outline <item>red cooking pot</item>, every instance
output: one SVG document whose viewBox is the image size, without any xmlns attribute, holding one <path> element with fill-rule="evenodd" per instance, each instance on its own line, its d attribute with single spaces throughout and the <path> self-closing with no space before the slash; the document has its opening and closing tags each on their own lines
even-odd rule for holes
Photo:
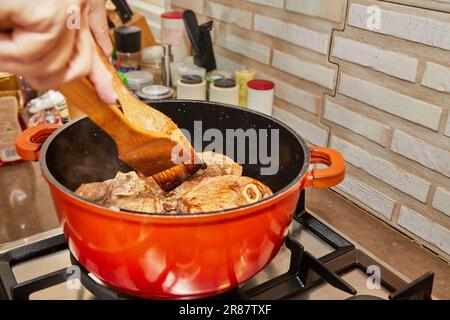
<svg viewBox="0 0 450 320">
<path fill-rule="evenodd" d="M 191 299 L 217 295 L 232 289 L 253 276 L 266 266 L 278 252 L 288 231 L 301 190 L 306 187 L 325 188 L 336 185 L 343 180 L 345 167 L 343 158 L 338 152 L 327 148 L 308 146 L 296 132 L 275 119 L 250 110 L 214 103 L 178 100 L 152 103 L 152 106 L 167 114 L 180 127 L 198 135 L 200 124 L 204 130 L 214 128 L 223 134 L 225 147 L 235 142 L 236 137 L 229 134 L 231 129 L 256 130 L 258 141 L 252 141 L 250 134 L 245 140 L 245 152 L 244 175 L 258 179 L 275 191 L 273 196 L 253 204 L 233 209 L 217 212 L 169 215 L 110 210 L 77 196 L 73 191 L 82 183 L 107 180 L 114 177 L 118 171 L 127 172 L 132 170 L 119 160 L 115 142 L 88 118 L 82 118 L 60 127 L 43 125 L 25 131 L 17 140 L 17 152 L 26 160 L 40 160 L 42 171 L 49 185 L 58 216 L 72 254 L 85 268 L 110 287 L 130 295 L 155 299 Z M 272 156 L 271 164 L 253 148 L 255 143 L 269 150 Z M 261 169 L 278 162 L 278 170 L 263 175 Z M 308 170 L 310 163 L 321 163 L 329 166 L 324 169 Z M 205 134 L 203 141 L 194 147 L 201 149 L 211 143 Z"/>
</svg>

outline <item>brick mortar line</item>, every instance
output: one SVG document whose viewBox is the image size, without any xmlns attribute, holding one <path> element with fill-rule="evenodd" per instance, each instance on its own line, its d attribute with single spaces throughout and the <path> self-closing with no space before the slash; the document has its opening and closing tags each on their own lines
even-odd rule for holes
<svg viewBox="0 0 450 320">
<path fill-rule="evenodd" d="M 412 8 L 427 10 L 441 13 L 450 14 L 450 11 L 443 11 L 441 10 L 424 7 L 417 5 L 405 4 L 392 1 L 386 0 L 379 0 L 377 1 L 382 2 L 396 5 L 409 7 Z"/>
<path fill-rule="evenodd" d="M 397 222 L 401 205 L 400 203 L 396 202 L 393 213 L 392 220 L 383 219 L 379 216 L 377 214 L 373 214 L 372 211 L 376 213 L 375 211 L 367 207 L 364 203 L 360 202 L 356 199 L 344 192 L 340 190 L 336 190 L 336 188 L 332 188 L 331 191 L 337 194 L 345 199 L 349 201 L 355 206 L 363 211 L 368 214 L 368 216 L 382 223 L 387 226 L 394 231 L 405 237 L 411 241 L 420 244 L 421 247 L 426 250 L 431 254 L 439 258 L 450 265 L 450 257 L 446 257 L 444 252 L 420 237 L 409 231 L 397 224 Z M 397 210 L 397 216 L 394 222 L 394 216 Z M 422 241 L 420 243 L 415 237 L 416 237 Z"/>
</svg>

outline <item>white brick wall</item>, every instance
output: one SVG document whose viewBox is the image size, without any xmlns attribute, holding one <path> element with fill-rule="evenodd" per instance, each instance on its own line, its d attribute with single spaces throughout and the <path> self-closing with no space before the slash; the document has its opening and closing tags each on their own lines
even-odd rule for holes
<svg viewBox="0 0 450 320">
<path fill-rule="evenodd" d="M 396 165 L 368 152 L 353 144 L 333 135 L 331 142 L 331 147 L 336 149 L 342 153 L 346 161 L 390 185 L 422 202 L 425 202 L 431 185 L 429 182 L 406 171 Z"/>
<path fill-rule="evenodd" d="M 346 0 L 286 0 L 286 8 L 287 10 L 296 12 L 311 16 L 323 18 L 329 20 L 336 22 L 342 22 L 346 4 Z"/>
<path fill-rule="evenodd" d="M 397 223 L 401 226 L 437 247 L 448 254 L 450 254 L 450 231 L 437 224 L 425 217 L 421 215 L 417 212 L 406 207 L 402 206 L 400 212 L 399 218 Z"/>
<path fill-rule="evenodd" d="M 262 79 L 266 79 L 274 82 L 275 86 L 275 95 L 276 97 L 305 110 L 312 113 L 317 114 L 319 106 L 321 102 L 321 97 L 317 95 L 297 87 L 261 72 L 257 72 L 256 77 Z"/>
<path fill-rule="evenodd" d="M 444 213 L 449 216 L 450 216 L 450 190 L 447 190 L 443 188 L 437 188 L 437 189 L 433 198 L 432 205 L 434 208 Z"/>
<path fill-rule="evenodd" d="M 444 131 L 444 133 L 445 135 L 450 137 L 450 113 L 449 113 L 447 122 L 446 127 Z"/>
<path fill-rule="evenodd" d="M 395 201 L 388 196 L 383 194 L 362 182 L 351 176 L 347 174 L 345 179 L 337 188 L 350 195 L 370 208 L 374 210 L 382 215 L 388 219 L 391 219 L 393 211 L 395 205 Z"/>
<path fill-rule="evenodd" d="M 434 130 L 438 129 L 442 113 L 442 109 L 434 105 L 402 94 L 396 91 L 387 88 L 346 74 L 342 74 L 339 87 L 339 92 L 347 96 L 351 97 L 387 112 L 393 114 L 410 121 L 424 126 Z"/>
<path fill-rule="evenodd" d="M 246 1 L 258 4 L 269 6 L 277 8 L 283 8 L 284 2 L 284 0 L 246 0 Z"/>
<path fill-rule="evenodd" d="M 439 17 L 445 17 L 445 14 L 433 12 L 434 18 L 424 16 L 424 10 L 416 9 L 415 14 L 398 12 L 405 8 L 401 6 L 395 6 L 399 11 L 395 11 L 386 9 L 381 9 L 380 29 L 372 28 L 368 24 L 372 19 L 369 18 L 374 14 L 367 10 L 368 6 L 356 3 L 352 3 L 349 10 L 348 23 L 353 26 L 396 37 L 402 38 L 411 41 L 448 50 L 450 50 L 450 22 L 439 21 Z M 427 11 L 429 16 L 433 11 Z"/>
<path fill-rule="evenodd" d="M 234 23 L 243 28 L 251 29 L 252 23 L 252 14 L 251 12 L 235 8 L 223 5 L 218 3 L 208 2 L 206 6 L 206 15 L 228 23 Z"/>
<path fill-rule="evenodd" d="M 220 33 L 217 38 L 216 43 L 224 48 L 229 50 L 243 55 L 247 57 L 266 64 L 270 63 L 270 54 L 271 48 L 265 45 L 251 41 L 247 39 L 240 37 L 230 33 Z"/>
<path fill-rule="evenodd" d="M 384 73 L 408 81 L 414 82 L 416 77 L 418 62 L 418 60 L 405 54 L 380 48 L 376 46 L 349 39 L 338 36 L 334 38 L 333 45 L 332 55 L 343 60 L 355 63 Z"/>
<path fill-rule="evenodd" d="M 297 25 L 291 23 L 287 23 L 280 20 L 269 17 L 256 14 L 254 17 L 254 30 L 267 34 L 273 37 L 278 38 L 302 47 L 324 54 L 328 54 L 328 47 L 330 38 L 328 34 L 322 33 Z"/>
<path fill-rule="evenodd" d="M 302 60 L 292 55 L 277 50 L 273 50 L 272 66 L 276 68 L 289 73 L 298 77 L 317 84 L 324 87 L 329 89 L 333 89 L 335 85 L 337 73 L 334 69 L 328 68 L 322 65 L 311 62 L 310 61 Z"/>
<path fill-rule="evenodd" d="M 450 177 L 450 152 L 432 145 L 422 140 L 398 130 L 395 130 L 391 147 L 391 150 L 417 162 L 446 176 Z"/>
<path fill-rule="evenodd" d="M 216 62 L 217 66 L 217 69 L 221 70 L 225 70 L 229 71 L 233 73 L 238 70 L 246 68 L 246 67 L 243 63 L 239 63 L 222 55 L 215 53 Z"/>
<path fill-rule="evenodd" d="M 427 62 L 425 71 L 423 77 L 422 81 L 422 85 L 440 91 L 450 93 L 450 68 L 437 64 L 431 62 Z M 449 60 L 450 62 L 450 57 Z"/>
<path fill-rule="evenodd" d="M 311 143 L 318 146 L 326 146 L 328 139 L 328 130 L 313 124 L 310 121 L 304 120 L 291 113 L 281 109 L 277 107 L 274 107 L 273 112 L 273 117 L 287 124 L 293 129 L 299 133 L 300 135 Z"/>
<path fill-rule="evenodd" d="M 197 13 L 203 14 L 204 10 L 204 0 L 171 0 L 172 7 L 173 6 L 177 6 L 182 8 L 189 9 Z"/>
<path fill-rule="evenodd" d="M 343 107 L 328 99 L 325 102 L 324 118 L 350 130 L 383 146 L 387 146 L 389 144 L 391 127 Z"/>
</svg>

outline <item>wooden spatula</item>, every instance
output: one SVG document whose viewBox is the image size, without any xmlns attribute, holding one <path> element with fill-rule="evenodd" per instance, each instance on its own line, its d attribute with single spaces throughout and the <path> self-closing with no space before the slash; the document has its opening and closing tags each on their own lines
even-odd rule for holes
<svg viewBox="0 0 450 320">
<path fill-rule="evenodd" d="M 120 159 L 145 176 L 152 176 L 164 191 L 170 191 L 196 172 L 203 166 L 195 154 L 194 150 L 180 130 L 167 116 L 145 104 L 131 94 L 121 81 L 113 67 L 102 56 L 103 61 L 113 75 L 114 81 L 114 87 L 124 110 L 128 110 L 125 115 L 117 106 L 109 106 L 99 99 L 92 84 L 86 79 L 77 79 L 65 85 L 59 89 L 71 103 L 107 132 L 115 141 L 117 145 Z M 180 152 L 173 153 L 175 146 Z"/>
<path fill-rule="evenodd" d="M 60 90 L 68 100 L 84 113 L 111 136 L 117 144 L 120 159 L 139 172 L 147 176 L 152 175 L 164 190 L 169 191 L 175 186 L 181 183 L 200 168 L 202 164 L 183 164 L 175 166 L 172 160 L 171 152 L 180 142 L 166 134 L 150 130 L 144 130 L 125 117 L 121 110 L 116 106 L 109 106 L 99 99 L 95 92 L 93 85 L 86 79 L 79 79 L 71 82 L 63 86 Z"/>
<path fill-rule="evenodd" d="M 178 148 L 181 152 L 177 156 L 178 163 L 181 157 L 185 158 L 186 162 L 152 176 L 163 190 L 169 191 L 173 189 L 199 170 L 203 166 L 189 142 L 173 121 L 162 113 L 139 100 L 125 85 L 112 65 L 105 57 L 101 49 L 97 46 L 97 50 L 104 64 L 113 76 L 113 86 L 116 93 L 125 117 L 138 127 L 144 130 L 156 131 L 169 136 L 174 140 L 180 143 Z"/>
</svg>

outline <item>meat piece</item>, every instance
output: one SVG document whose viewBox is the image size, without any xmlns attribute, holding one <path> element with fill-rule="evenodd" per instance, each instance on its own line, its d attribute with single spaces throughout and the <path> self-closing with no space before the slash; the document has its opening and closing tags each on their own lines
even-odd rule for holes
<svg viewBox="0 0 450 320">
<path fill-rule="evenodd" d="M 159 213 L 164 212 L 163 199 L 153 192 L 157 191 L 155 181 L 153 185 L 150 180 L 146 180 L 140 179 L 136 172 L 123 173 L 119 172 L 114 179 L 106 180 L 108 181 L 84 184 L 77 189 L 75 193 L 89 200 L 110 208 L 113 208 L 150 213 Z"/>
<path fill-rule="evenodd" d="M 163 199 L 158 198 L 153 196 L 145 195 L 146 196 L 130 197 L 126 197 L 118 199 L 112 199 L 105 202 L 105 206 L 114 209 L 120 209 L 139 212 L 148 213 L 163 213 L 165 212 Z"/>
<path fill-rule="evenodd" d="M 114 199 L 125 196 L 133 196 L 142 193 L 152 192 L 147 186 L 145 182 L 140 179 L 136 172 L 132 172 L 126 173 L 118 172 L 116 176 L 111 183 L 110 190 L 111 198 Z"/>
<path fill-rule="evenodd" d="M 118 172 L 115 178 L 101 182 L 96 182 L 83 184 L 74 192 L 78 195 L 91 201 L 100 202 L 113 198 L 117 198 L 121 196 L 131 196 L 143 192 L 146 188 L 145 182 L 141 181 L 135 172 L 124 173 Z"/>
<path fill-rule="evenodd" d="M 96 202 L 100 204 L 104 202 L 109 194 L 109 188 L 113 180 L 107 180 L 103 182 L 96 182 L 83 184 L 74 192 L 81 197 L 91 201 Z"/>
<path fill-rule="evenodd" d="M 261 200 L 273 194 L 268 187 L 256 180 L 248 177 L 242 177 L 242 167 L 226 156 L 212 152 L 205 152 L 198 155 L 207 164 L 207 168 L 198 172 L 170 193 L 166 193 L 160 188 L 152 177 L 140 177 L 134 172 L 125 173 L 119 172 L 114 179 L 98 182 L 83 184 L 75 191 L 79 196 L 110 208 L 149 213 L 196 213 L 222 210 L 246 205 Z"/>
<path fill-rule="evenodd" d="M 190 190 L 205 178 L 210 177 L 229 175 L 241 176 L 243 171 L 242 166 L 238 164 L 228 157 L 227 156 L 210 151 L 207 152 L 199 153 L 198 156 L 207 166 L 207 168 L 203 170 L 200 170 L 190 178 L 171 192 L 167 194 L 168 202 L 173 205 L 181 195 Z"/>
<path fill-rule="evenodd" d="M 242 176 L 242 166 L 235 162 L 230 158 L 224 155 L 210 151 L 206 151 L 208 152 L 199 153 L 198 156 L 208 167 L 204 170 L 200 170 L 192 177 L 195 178 L 200 176 L 205 177 L 209 177 L 225 175 L 231 175 Z"/>
<path fill-rule="evenodd" d="M 189 190 L 180 195 L 178 199 L 177 211 L 183 213 L 195 213 L 208 212 L 228 209 L 247 205 L 259 201 L 272 195 L 271 190 L 264 184 L 250 177 L 241 177 L 233 175 L 224 175 L 226 176 L 208 177 L 203 179 Z"/>
</svg>

